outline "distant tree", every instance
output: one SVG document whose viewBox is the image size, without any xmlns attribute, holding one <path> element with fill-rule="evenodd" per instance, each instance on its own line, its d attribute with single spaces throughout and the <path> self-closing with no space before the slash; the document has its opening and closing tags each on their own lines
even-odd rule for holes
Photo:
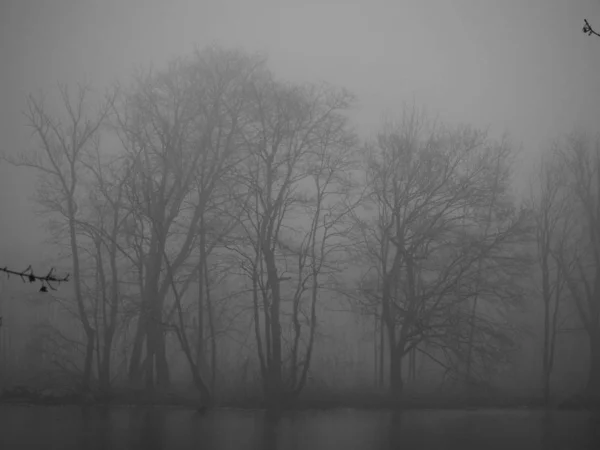
<svg viewBox="0 0 600 450">
<path fill-rule="evenodd" d="M 85 184 L 86 172 L 84 161 L 88 153 L 100 143 L 100 131 L 112 108 L 116 93 L 109 94 L 103 103 L 95 113 L 89 112 L 90 85 L 80 84 L 74 97 L 66 86 L 59 87 L 62 103 L 66 118 L 62 118 L 58 111 L 49 111 L 41 98 L 29 97 L 25 115 L 39 144 L 37 148 L 21 152 L 13 157 L 3 155 L 4 159 L 15 166 L 33 168 L 38 172 L 39 178 L 36 194 L 36 201 L 48 219 L 52 235 L 57 241 L 66 242 L 70 251 L 73 270 L 73 285 L 78 314 L 86 336 L 86 350 L 82 383 L 84 389 L 90 388 L 96 332 L 90 318 L 85 296 L 82 288 L 83 284 L 79 228 L 78 221 L 84 212 L 84 208 L 78 205 L 85 194 Z"/>
<path fill-rule="evenodd" d="M 183 296 L 183 286 L 174 287 L 173 280 L 182 281 L 187 287 L 192 281 L 199 284 L 198 307 L 198 323 L 202 326 L 205 321 L 203 314 L 206 309 L 207 289 L 205 283 L 208 257 L 213 246 L 228 229 L 228 224 L 219 221 L 214 206 L 215 200 L 221 193 L 226 175 L 240 160 L 240 128 L 243 123 L 242 113 L 245 103 L 245 82 L 264 61 L 260 58 L 218 48 L 208 48 L 197 52 L 190 58 L 175 59 L 164 71 L 143 73 L 137 76 L 131 89 L 124 92 L 116 112 L 117 121 L 116 128 L 131 168 L 131 177 L 125 185 L 126 197 L 131 214 L 129 225 L 129 252 L 137 262 L 141 303 L 129 366 L 129 377 L 132 382 L 140 382 L 144 376 L 146 387 L 165 389 L 170 382 L 166 349 L 166 330 L 172 328 L 173 323 L 165 323 L 168 294 L 178 288 L 173 311 L 178 310 L 178 303 Z M 186 330 L 181 328 L 178 332 L 182 344 L 198 387 L 206 396 L 205 375 L 194 372 L 205 366 L 204 341 L 205 333 L 199 333 L 196 339 L 184 337 Z M 144 343 L 147 351 L 142 361 Z M 190 341 L 196 341 L 198 345 L 188 345 Z"/>
<path fill-rule="evenodd" d="M 566 293 L 565 280 L 556 259 L 556 246 L 568 223 L 564 219 L 564 212 L 566 205 L 566 199 L 562 188 L 564 181 L 563 174 L 558 165 L 555 152 L 542 161 L 538 175 L 532 183 L 529 205 L 534 216 L 535 224 L 535 235 L 537 247 L 536 257 L 539 268 L 539 284 L 540 296 L 543 303 L 543 341 L 542 364 L 542 385 L 544 402 L 548 406 L 550 397 L 550 385 L 555 359 L 556 338 L 559 331 L 560 305 Z"/>
<path fill-rule="evenodd" d="M 248 156 L 244 164 L 236 168 L 236 183 L 241 191 L 249 193 L 248 199 L 242 204 L 238 227 L 232 236 L 230 248 L 240 259 L 240 269 L 252 284 L 253 323 L 265 398 L 269 405 L 276 409 L 284 398 L 295 398 L 305 387 L 314 347 L 321 290 L 335 271 L 335 261 L 343 255 L 343 239 L 349 224 L 345 219 L 353 208 L 350 196 L 352 186 L 348 174 L 352 167 L 357 138 L 349 128 L 344 113 L 354 101 L 350 93 L 324 85 L 293 85 L 276 81 L 269 72 L 257 79 L 248 94 L 251 102 L 244 129 L 244 150 Z"/>
<path fill-rule="evenodd" d="M 587 390 L 592 395 L 600 396 L 600 141 L 593 142 L 589 137 L 580 133 L 571 133 L 556 146 L 557 166 L 560 170 L 560 194 L 566 200 L 561 211 L 561 225 L 558 231 L 553 249 L 553 254 L 571 298 L 577 310 L 579 318 L 589 340 L 589 368 Z"/>
<path fill-rule="evenodd" d="M 373 307 L 379 309 L 387 336 L 391 394 L 397 398 L 403 391 L 403 360 L 413 349 L 456 374 L 471 366 L 469 382 L 481 378 L 498 362 L 507 361 L 507 350 L 513 347 L 512 330 L 493 311 L 520 299 L 519 273 L 523 273 L 524 262 L 517 251 L 525 234 L 525 216 L 514 207 L 507 192 L 509 180 L 505 165 L 509 147 L 507 141 L 499 146 L 489 142 L 483 133 L 469 129 L 444 130 L 436 126 L 414 108 L 405 112 L 400 123 L 387 125 L 375 141 L 367 145 L 367 198 L 360 213 L 356 214 L 358 234 L 357 249 L 370 260 L 370 275 L 357 285 Z"/>
<path fill-rule="evenodd" d="M 90 275 L 84 284 L 90 301 L 90 315 L 97 333 L 97 368 L 99 385 L 102 390 L 107 390 L 111 383 L 111 362 L 118 327 L 121 321 L 124 300 L 123 283 L 136 276 L 130 274 L 135 266 L 123 248 L 125 244 L 125 227 L 132 214 L 125 201 L 125 185 L 132 173 L 126 161 L 121 157 L 110 155 L 106 156 L 96 147 L 83 164 L 88 172 L 84 202 L 86 215 L 77 220 L 80 235 L 86 240 L 80 244 L 89 257 L 88 263 Z"/>
</svg>

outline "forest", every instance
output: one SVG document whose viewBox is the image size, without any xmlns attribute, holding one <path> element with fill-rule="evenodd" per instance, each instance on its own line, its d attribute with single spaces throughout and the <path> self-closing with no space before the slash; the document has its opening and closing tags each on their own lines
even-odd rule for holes
<svg viewBox="0 0 600 450">
<path fill-rule="evenodd" d="M 520 151 L 507 134 L 498 139 L 469 125 L 448 126 L 415 104 L 404 105 L 370 137 L 360 137 L 350 116 L 358 101 L 352 92 L 324 83 L 293 83 L 277 78 L 264 56 L 212 45 L 171 61 L 165 68 L 139 70 L 128 80 L 100 93 L 87 84 L 58 87 L 59 101 L 50 106 L 40 95 L 27 97 L 26 117 L 37 146 L 0 156 L 16 170 L 35 170 L 37 177 L 35 202 L 56 253 L 50 261 L 33 261 L 25 271 L 0 258 L 2 309 L 0 332 L 0 382 L 5 398 L 26 394 L 42 400 L 82 395 L 91 401 L 166 401 L 278 408 L 296 404 L 374 404 L 437 401 L 499 404 L 509 401 L 551 406 L 570 398 L 600 397 L 600 139 L 580 131 L 555 137 L 528 175 L 525 190 L 516 188 L 515 173 Z"/>
</svg>

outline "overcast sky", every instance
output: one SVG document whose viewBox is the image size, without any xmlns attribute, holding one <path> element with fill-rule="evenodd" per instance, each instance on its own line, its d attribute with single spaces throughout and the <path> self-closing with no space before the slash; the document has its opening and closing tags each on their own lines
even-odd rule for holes
<svg viewBox="0 0 600 450">
<path fill-rule="evenodd" d="M 0 0 L 0 150 L 17 151 L 29 144 L 22 114 L 27 93 L 53 90 L 58 82 L 75 83 L 85 77 L 101 90 L 113 79 L 125 80 L 134 67 L 152 64 L 158 68 L 174 56 L 190 54 L 195 44 L 201 47 L 214 42 L 268 53 L 271 68 L 281 77 L 297 81 L 322 80 L 351 89 L 360 99 L 355 116 L 362 133 L 372 133 L 380 122 L 382 113 L 401 111 L 402 102 L 414 100 L 449 123 L 466 123 L 489 128 L 495 136 L 507 130 L 529 156 L 540 149 L 549 139 L 576 126 L 596 132 L 600 116 L 600 38 L 586 36 L 581 32 L 584 17 L 600 29 L 600 0 L 296 0 Z M 0 266 L 29 256 L 41 233 L 28 200 L 33 188 L 31 175 L 0 163 Z"/>
</svg>

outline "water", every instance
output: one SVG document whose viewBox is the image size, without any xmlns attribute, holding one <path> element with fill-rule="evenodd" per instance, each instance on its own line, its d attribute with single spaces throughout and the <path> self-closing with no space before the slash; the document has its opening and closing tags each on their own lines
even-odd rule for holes
<svg viewBox="0 0 600 450">
<path fill-rule="evenodd" d="M 97 408 L 18 406 L 0 405 L 0 449 L 58 449 L 62 450 L 97 449 L 203 449 L 226 450 L 248 449 L 267 450 L 321 450 L 344 449 L 352 450 L 429 449 L 553 449 L 577 450 L 599 448 L 600 420 L 594 413 L 557 411 L 547 414 L 540 411 L 512 410 L 443 411 L 435 410 L 408 411 L 401 413 L 374 411 L 342 410 L 288 413 L 278 420 L 268 419 L 262 411 L 215 410 L 202 417 L 191 410 L 166 408 Z"/>
</svg>

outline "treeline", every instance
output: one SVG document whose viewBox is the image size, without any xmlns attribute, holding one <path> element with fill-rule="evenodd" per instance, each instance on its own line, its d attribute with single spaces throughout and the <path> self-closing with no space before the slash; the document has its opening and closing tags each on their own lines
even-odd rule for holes
<svg viewBox="0 0 600 450">
<path fill-rule="evenodd" d="M 356 101 L 351 93 L 325 84 L 295 84 L 277 79 L 260 56 L 212 46 L 171 62 L 164 70 L 137 73 L 130 84 L 112 88 L 93 110 L 90 87 L 61 88 L 63 110 L 51 110 L 38 98 L 28 98 L 27 119 L 40 145 L 32 151 L 4 157 L 15 165 L 37 168 L 39 179 L 36 200 L 45 213 L 49 232 L 57 245 L 68 249 L 73 294 L 60 299 L 65 311 L 77 320 L 68 327 L 46 326 L 44 350 L 52 364 L 67 371 L 76 366 L 83 388 L 108 390 L 115 381 L 117 361 L 126 361 L 129 384 L 164 391 L 170 386 L 170 355 L 175 347 L 183 353 L 194 385 L 208 402 L 219 392 L 220 341 L 237 327 L 252 328 L 245 343 L 258 370 L 266 403 L 294 400 L 306 386 L 328 305 L 335 301 L 370 320 L 377 335 L 377 376 L 395 398 L 401 396 L 406 376 L 414 378 L 415 358 L 425 358 L 442 368 L 440 373 L 470 387 L 489 379 L 510 362 L 524 332 L 509 317 L 526 303 L 542 305 L 544 337 L 542 386 L 549 399 L 556 340 L 562 317 L 574 310 L 589 336 L 589 392 L 600 391 L 600 148 L 585 136 L 574 134 L 546 154 L 527 198 L 520 198 L 512 188 L 514 149 L 508 137 L 497 142 L 473 127 L 448 127 L 431 120 L 416 108 L 404 108 L 398 121 L 384 123 L 375 139 L 364 141 L 356 134 L 346 114 Z"/>
</svg>

